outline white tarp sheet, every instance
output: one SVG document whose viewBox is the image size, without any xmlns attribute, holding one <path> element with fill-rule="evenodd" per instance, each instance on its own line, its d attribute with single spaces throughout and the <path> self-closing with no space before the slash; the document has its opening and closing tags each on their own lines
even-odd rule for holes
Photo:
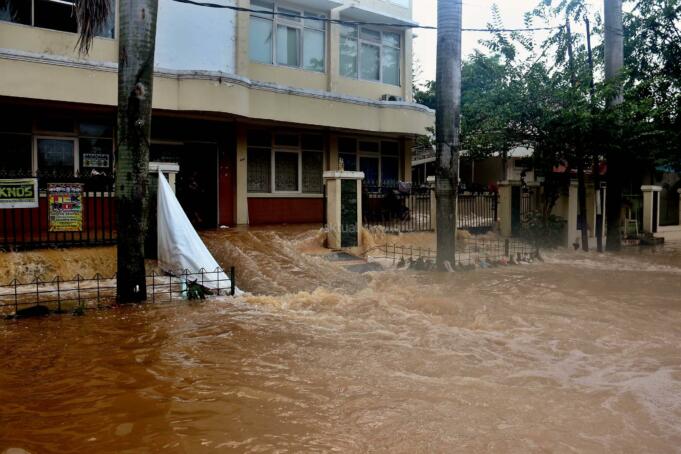
<svg viewBox="0 0 681 454">
<path fill-rule="evenodd" d="M 220 290 L 229 290 L 231 283 L 229 277 L 223 272 L 216 273 L 220 266 L 209 251 L 190 222 L 162 172 L 158 173 L 157 222 L 158 252 L 158 261 L 160 268 L 169 273 L 176 273 L 183 270 L 187 270 L 191 273 L 199 272 L 203 268 L 206 272 L 206 279 L 217 282 L 204 282 L 203 286 L 214 290 L 218 288 L 218 276 Z M 237 289 L 237 294 L 243 293 Z"/>
</svg>

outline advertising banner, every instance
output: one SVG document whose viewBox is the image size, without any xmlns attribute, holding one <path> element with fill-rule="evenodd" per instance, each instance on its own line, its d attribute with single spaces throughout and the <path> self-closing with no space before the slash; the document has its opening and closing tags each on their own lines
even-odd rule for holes
<svg viewBox="0 0 681 454">
<path fill-rule="evenodd" d="M 49 232 L 80 232 L 83 228 L 83 214 L 82 199 L 83 185 L 74 183 L 49 183 L 48 187 Z"/>
<path fill-rule="evenodd" d="M 38 208 L 38 182 L 36 178 L 27 178 L 25 179 L 0 179 L 0 209 L 25 208 Z"/>
</svg>

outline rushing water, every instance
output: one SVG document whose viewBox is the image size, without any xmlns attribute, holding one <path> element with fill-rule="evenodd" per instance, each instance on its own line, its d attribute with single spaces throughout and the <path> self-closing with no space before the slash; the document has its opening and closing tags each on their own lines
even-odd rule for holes
<svg viewBox="0 0 681 454">
<path fill-rule="evenodd" d="M 620 452 L 681 453 L 681 250 L 672 246 L 641 254 L 631 252 L 616 256 L 562 252 L 549 254 L 546 263 L 453 274 L 432 274 L 392 271 L 359 277 L 308 253 L 321 252 L 318 233 L 250 231 L 208 234 L 207 240 L 222 262 L 239 260 L 241 285 L 260 294 L 237 300 L 212 300 L 206 303 L 123 308 L 89 313 L 85 318 L 67 316 L 9 322 L 0 325 L 0 453 L 15 447 L 31 452 L 383 452 Z"/>
</svg>

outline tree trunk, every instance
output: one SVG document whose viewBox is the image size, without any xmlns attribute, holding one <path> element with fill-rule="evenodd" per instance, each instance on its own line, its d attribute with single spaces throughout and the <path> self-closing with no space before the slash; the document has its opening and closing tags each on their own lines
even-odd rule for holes
<svg viewBox="0 0 681 454">
<path fill-rule="evenodd" d="M 616 80 L 620 75 L 623 67 L 624 53 L 624 43 L 622 17 L 622 0 L 604 0 L 605 52 L 605 74 L 606 80 Z M 621 247 L 621 234 L 620 230 L 622 197 L 622 157 L 615 151 L 610 150 L 607 155 L 608 171 L 607 203 L 606 201 L 607 236 L 606 249 L 610 251 L 618 251 Z M 624 102 L 620 89 L 619 93 L 608 102 L 610 109 Z"/>
<path fill-rule="evenodd" d="M 117 228 L 118 237 L 117 256 L 117 298 L 120 303 L 138 302 L 146 300 L 146 291 L 144 257 L 144 241 L 147 229 L 148 189 L 149 175 L 148 171 L 152 99 L 154 56 L 158 0 L 119 0 L 119 54 L 116 176 Z"/>
<path fill-rule="evenodd" d="M 589 250 L 588 235 L 586 218 L 587 214 L 586 199 L 586 190 L 584 166 L 584 160 L 583 145 L 581 142 L 581 138 L 577 138 L 577 142 L 575 147 L 576 151 L 577 170 L 578 180 L 578 206 L 579 220 L 578 224 L 581 235 L 581 245 L 583 251 L 588 252 Z M 575 71 L 571 27 L 569 17 L 566 22 L 566 28 L 568 40 L 568 51 L 570 76 L 572 89 L 576 90 L 577 82 Z"/>
<path fill-rule="evenodd" d="M 600 154 L 594 151 L 593 160 L 593 177 L 596 202 L 596 226 L 595 228 L 597 240 L 597 249 L 599 253 L 603 253 L 603 219 L 602 194 L 600 174 Z M 592 119 L 595 112 L 595 92 L 594 69 L 593 54 L 591 40 L 591 29 L 588 17 L 585 18 L 586 28 L 588 59 L 590 74 L 590 100 L 592 108 Z M 590 126 L 591 130 L 589 135 L 593 137 L 593 121 Z"/>
<path fill-rule="evenodd" d="M 462 26 L 462 0 L 438 0 L 437 60 L 436 89 L 436 134 L 437 158 L 436 181 L 437 223 L 437 262 L 440 269 L 445 268 L 445 262 L 455 265 L 456 248 L 457 206 L 459 167 L 459 140 L 461 104 Z"/>
</svg>

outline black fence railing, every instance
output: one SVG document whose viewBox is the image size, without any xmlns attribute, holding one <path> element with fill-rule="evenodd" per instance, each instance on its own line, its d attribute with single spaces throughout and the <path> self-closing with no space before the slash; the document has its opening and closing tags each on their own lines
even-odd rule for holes
<svg viewBox="0 0 681 454">
<path fill-rule="evenodd" d="M 365 186 L 363 188 L 362 200 L 363 222 L 366 227 L 381 226 L 387 231 L 396 232 L 408 232 L 431 231 L 435 227 L 431 220 L 431 188 L 416 188 L 400 189 L 391 187 Z"/>
<path fill-rule="evenodd" d="M 90 279 L 78 275 L 70 279 L 64 279 L 59 276 L 52 279 L 43 279 L 39 275 L 29 282 L 22 282 L 16 279 L 5 285 L 0 285 L 0 313 L 8 316 L 12 310 L 17 315 L 23 309 L 39 308 L 45 312 L 61 313 L 71 311 L 77 308 L 86 309 L 93 309 L 111 306 L 116 303 L 116 275 L 108 277 L 97 274 Z M 151 303 L 169 302 L 191 298 L 194 286 L 201 286 L 200 294 L 235 295 L 236 291 L 235 268 L 231 267 L 227 272 L 220 269 L 209 271 L 202 269 L 196 272 L 185 270 L 170 274 L 153 272 L 146 276 L 148 299 Z M 206 292 L 207 286 L 211 289 Z"/>
<path fill-rule="evenodd" d="M 26 249 L 59 246 L 88 246 L 112 244 L 116 242 L 114 183 L 113 178 L 101 175 L 83 176 L 48 174 L 43 173 L 36 175 L 0 174 L 0 179 L 25 178 L 38 178 L 38 206 L 31 208 L 0 208 L 0 249 L 7 250 Z M 77 228 L 65 229 L 53 224 L 50 219 L 52 209 L 49 188 L 50 183 L 61 184 L 82 184 L 82 190 L 76 203 L 80 204 L 78 209 L 82 224 Z"/>
<path fill-rule="evenodd" d="M 521 263 L 528 263 L 540 259 L 540 252 L 537 243 L 514 239 L 485 240 L 476 238 L 457 241 L 457 248 L 454 268 L 469 269 L 473 267 L 484 268 Z M 437 256 L 437 251 L 431 248 L 386 244 L 373 249 L 372 257 L 392 260 L 395 265 L 401 262 L 406 266 L 418 263 L 425 269 L 432 269 Z"/>
<path fill-rule="evenodd" d="M 458 209 L 457 228 L 477 232 L 482 232 L 491 230 L 496 224 L 498 217 L 498 193 L 469 193 L 465 192 L 458 195 Z"/>
<path fill-rule="evenodd" d="M 401 190 L 397 188 L 372 186 L 364 185 L 363 190 L 363 217 L 365 226 L 382 226 L 386 231 L 397 232 L 415 232 L 435 230 L 435 217 L 431 211 L 434 207 L 431 202 L 432 188 L 428 187 L 410 188 Z M 479 233 L 489 231 L 496 225 L 498 217 L 498 193 L 481 193 L 463 192 L 458 195 L 458 211 L 457 228 Z"/>
</svg>

